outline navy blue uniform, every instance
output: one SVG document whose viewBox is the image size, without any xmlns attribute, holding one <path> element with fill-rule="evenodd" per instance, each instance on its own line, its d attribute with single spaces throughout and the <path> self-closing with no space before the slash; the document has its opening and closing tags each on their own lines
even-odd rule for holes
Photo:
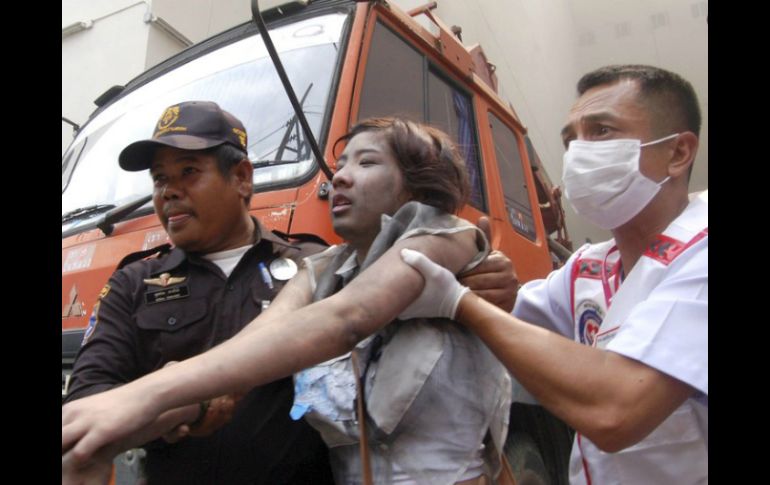
<svg viewBox="0 0 770 485">
<path fill-rule="evenodd" d="M 272 300 L 284 283 L 274 278 L 272 290 L 257 265 L 288 257 L 298 263 L 303 258 L 324 248 L 314 243 L 289 243 L 257 225 L 257 241 L 246 253 L 228 278 L 211 262 L 176 248 L 161 257 L 134 262 L 115 272 L 105 288 L 95 311 L 95 319 L 76 360 L 66 402 L 110 389 L 163 367 L 168 361 L 180 361 L 203 352 L 235 335 L 261 312 L 263 305 Z M 332 484 L 327 450 L 317 433 L 303 421 L 291 421 L 289 414 L 294 394 L 291 377 L 252 390 L 241 400 L 231 422 L 207 437 L 188 437 L 175 444 L 157 440 L 147 445 L 146 475 L 150 484 Z M 168 284 L 159 283 L 165 277 Z"/>
</svg>

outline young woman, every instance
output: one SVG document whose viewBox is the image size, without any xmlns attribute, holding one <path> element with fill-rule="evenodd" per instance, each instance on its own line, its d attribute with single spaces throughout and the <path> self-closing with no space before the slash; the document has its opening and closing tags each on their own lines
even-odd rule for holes
<svg viewBox="0 0 770 485">
<path fill-rule="evenodd" d="M 497 474 L 510 402 L 510 383 L 503 367 L 477 337 L 450 320 L 396 318 L 421 293 L 423 277 L 400 260 L 399 251 L 404 248 L 420 250 L 454 273 L 468 270 L 481 261 L 489 250 L 484 235 L 474 226 L 451 215 L 465 203 L 468 187 L 463 163 L 448 137 L 436 129 L 399 119 L 387 118 L 362 121 L 343 138 L 349 142 L 339 159 L 331 193 L 331 215 L 335 231 L 348 242 L 306 259 L 305 265 L 268 308 L 236 337 L 204 354 L 159 371 L 120 388 L 66 405 L 62 415 L 62 447 L 82 462 L 107 443 L 132 441 L 132 433 L 149 426 L 166 410 L 234 391 L 242 391 L 297 371 L 293 418 L 306 417 L 320 432 L 329 446 L 337 483 L 363 483 L 364 467 L 370 464 L 377 483 L 483 483 Z M 363 463 L 359 443 L 362 417 L 366 428 L 368 458 Z M 356 410 L 357 393 L 363 394 L 364 417 Z"/>
</svg>

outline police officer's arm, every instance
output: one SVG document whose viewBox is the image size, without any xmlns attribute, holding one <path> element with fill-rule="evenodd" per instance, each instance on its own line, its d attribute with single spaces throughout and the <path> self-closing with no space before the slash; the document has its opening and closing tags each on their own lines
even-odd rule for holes
<svg viewBox="0 0 770 485">
<path fill-rule="evenodd" d="M 135 326 L 130 324 L 133 312 L 131 298 L 133 291 L 129 277 L 125 270 L 114 273 L 105 287 L 92 315 L 90 324 L 74 365 L 73 373 L 71 377 L 65 402 L 67 402 L 107 390 L 133 380 L 141 374 L 136 351 L 137 339 Z"/>
<path fill-rule="evenodd" d="M 604 451 L 614 452 L 639 442 L 696 391 L 693 387 L 642 363 L 614 352 L 583 345 L 550 331 L 523 321 L 492 305 L 472 293 L 460 295 L 455 319 L 465 325 L 480 337 L 519 382 L 545 407 L 588 438 Z M 456 284 L 452 276 L 418 255 L 413 255 L 410 262 L 427 278 L 426 292 L 433 292 L 435 301 L 440 295 L 453 293 Z M 431 301 L 423 301 L 426 316 L 431 307 Z"/>
<path fill-rule="evenodd" d="M 131 281 L 142 281 L 141 278 L 128 276 L 133 268 L 127 268 L 113 274 L 103 290 L 98 302 L 98 308 L 94 310 L 91 334 L 86 337 L 76 359 L 65 402 L 69 402 L 108 390 L 134 380 L 145 371 L 140 368 L 136 350 L 139 344 L 136 332 L 136 326 L 131 324 L 133 311 L 132 296 L 137 290 L 131 286 Z M 155 424 L 155 429 L 164 432 L 181 424 L 192 422 L 198 418 L 200 411 L 199 404 L 190 404 L 165 413 Z M 143 445 L 147 441 L 136 441 L 133 446 Z"/>
<path fill-rule="evenodd" d="M 136 376 L 134 353 L 131 347 L 134 339 L 130 325 L 122 325 L 118 322 L 130 322 L 130 315 L 128 298 L 123 292 L 128 293 L 124 279 L 115 273 L 110 279 L 103 292 L 110 288 L 107 294 L 98 301 L 97 306 L 92 312 L 91 321 L 86 331 L 86 336 L 77 357 L 69 383 L 66 402 L 106 390 L 129 381 Z M 106 358 L 109 353 L 115 353 L 115 359 Z M 110 289 L 116 287 L 115 293 Z"/>
<path fill-rule="evenodd" d="M 132 383 L 98 395 L 66 405 L 62 411 L 62 452 L 73 448 L 74 456 L 80 463 L 105 444 L 124 439 L 151 422 L 163 411 L 182 405 L 197 402 L 234 391 L 243 391 L 288 375 L 351 350 L 357 342 L 381 328 L 396 317 L 422 290 L 423 278 L 400 259 L 399 252 L 402 247 L 414 248 L 425 252 L 454 273 L 470 261 L 476 252 L 475 233 L 466 231 L 449 236 L 421 236 L 399 241 L 380 258 L 337 294 L 288 314 L 272 316 L 268 322 L 238 338 L 229 340 L 205 353 L 143 377 Z"/>
<path fill-rule="evenodd" d="M 507 312 L 511 312 L 514 306 L 519 286 L 519 282 L 511 260 L 502 252 L 494 250 L 479 265 L 472 270 L 462 275 L 459 282 L 468 287 L 478 295 Z M 488 217 L 481 216 L 478 221 L 477 225 L 484 233 L 491 244 L 493 240 L 490 223 Z"/>
</svg>

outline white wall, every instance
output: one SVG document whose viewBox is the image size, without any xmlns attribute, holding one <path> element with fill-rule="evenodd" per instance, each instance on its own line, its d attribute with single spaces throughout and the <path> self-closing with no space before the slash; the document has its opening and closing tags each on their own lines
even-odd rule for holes
<svg viewBox="0 0 770 485">
<path fill-rule="evenodd" d="M 144 69 L 148 69 L 162 62 L 187 47 L 187 44 L 180 41 L 159 28 L 157 24 L 151 23 L 149 28 L 145 56 Z"/>
<path fill-rule="evenodd" d="M 163 19 L 175 29 L 195 43 L 250 19 L 250 2 L 246 0 L 62 0 L 62 28 L 76 22 L 93 22 L 91 28 L 62 38 L 62 115 L 80 125 L 84 124 L 89 114 L 96 108 L 92 101 L 113 85 L 123 85 L 142 72 L 184 49 L 184 44 L 148 21 L 150 14 Z M 72 139 L 72 127 L 62 121 L 62 154 Z"/>
<path fill-rule="evenodd" d="M 91 28 L 70 35 L 62 39 L 62 115 L 80 125 L 84 124 L 91 112 L 97 107 L 92 102 L 113 85 L 122 85 L 145 69 L 145 53 L 149 26 L 142 21 L 148 6 L 144 2 L 110 1 L 62 0 L 62 27 L 81 21 L 93 21 Z M 62 122 L 62 154 L 72 139 L 72 128 Z"/>
<path fill-rule="evenodd" d="M 195 42 L 208 38 L 233 26 L 251 19 L 250 0 L 153 0 L 153 11 L 172 25 L 189 39 Z"/>
</svg>

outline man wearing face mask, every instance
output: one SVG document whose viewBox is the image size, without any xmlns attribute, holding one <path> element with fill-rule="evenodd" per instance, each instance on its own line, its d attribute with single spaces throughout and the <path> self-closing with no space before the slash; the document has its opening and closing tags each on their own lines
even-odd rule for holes
<svg viewBox="0 0 770 485">
<path fill-rule="evenodd" d="M 646 65 L 607 66 L 585 75 L 578 83 L 579 98 L 570 111 L 562 136 L 567 150 L 564 157 L 564 193 L 579 214 L 613 233 L 613 240 L 581 247 L 563 267 L 542 280 L 532 281 L 521 287 L 511 316 L 487 304 L 418 252 L 405 252 L 402 257 L 425 276 L 426 286 L 420 299 L 404 312 L 403 316 L 447 316 L 463 323 L 479 335 L 533 397 L 577 431 L 570 463 L 570 482 L 576 484 L 708 483 L 708 192 L 688 198 L 689 177 L 698 146 L 700 116 L 696 95 L 690 83 L 673 73 Z"/>
</svg>

